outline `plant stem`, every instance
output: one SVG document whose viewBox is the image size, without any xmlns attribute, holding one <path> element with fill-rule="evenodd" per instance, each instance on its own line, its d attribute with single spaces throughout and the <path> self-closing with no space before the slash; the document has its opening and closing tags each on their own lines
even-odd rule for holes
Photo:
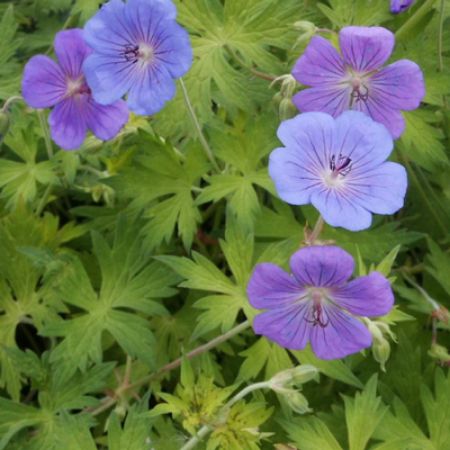
<svg viewBox="0 0 450 450">
<path fill-rule="evenodd" d="M 319 215 L 319 216 L 313 229 L 310 234 L 306 227 L 305 236 L 305 241 L 306 245 L 314 245 L 321 233 L 325 222 L 324 221 L 322 215 Z"/>
<path fill-rule="evenodd" d="M 14 102 L 20 101 L 24 100 L 22 96 L 13 96 L 9 98 L 8 98 L 3 105 L 2 109 L 1 107 L 1 112 L 5 113 Z"/>
<path fill-rule="evenodd" d="M 157 371 L 134 382 L 123 386 L 118 389 L 121 394 L 140 387 L 158 378 L 164 374 L 172 370 L 181 366 L 184 359 L 191 359 L 213 348 L 230 339 L 241 332 L 250 327 L 250 321 L 247 320 L 233 328 L 227 332 L 200 346 L 188 353 L 183 357 L 178 358 L 162 367 Z M 90 412 L 94 416 L 99 414 L 113 406 L 118 401 L 118 396 L 113 397 L 105 397 L 101 402 L 100 406 L 92 410 L 86 410 L 86 412 Z"/>
<path fill-rule="evenodd" d="M 228 401 L 220 410 L 218 414 L 220 416 L 221 412 L 226 412 L 232 406 L 247 395 L 253 391 L 266 388 L 270 388 L 270 384 L 267 380 L 263 382 L 255 383 L 248 386 L 239 392 Z M 198 433 L 189 440 L 180 450 L 192 450 L 195 446 L 201 442 L 204 437 L 212 431 L 212 427 L 209 425 L 204 425 L 198 432 Z"/>
<path fill-rule="evenodd" d="M 36 211 L 36 215 L 39 217 L 42 213 L 46 205 L 52 189 L 52 185 L 50 183 L 46 188 L 42 197 L 37 207 Z"/>
<path fill-rule="evenodd" d="M 48 127 L 43 110 L 38 110 L 37 112 L 42 130 L 44 135 L 44 139 L 48 156 L 49 160 L 53 158 L 53 149 L 49 131 Z"/>
<path fill-rule="evenodd" d="M 400 41 L 405 38 L 408 34 L 432 9 L 436 1 L 437 0 L 426 0 L 418 10 L 399 28 L 395 34 L 396 40 Z"/>
<path fill-rule="evenodd" d="M 193 122 L 199 138 L 201 144 L 209 161 L 210 161 L 215 171 L 220 172 L 220 169 L 215 159 L 212 151 L 204 135 L 201 127 L 193 107 L 188 95 L 186 87 L 182 78 L 179 79 L 185 103 L 190 116 Z"/>
</svg>

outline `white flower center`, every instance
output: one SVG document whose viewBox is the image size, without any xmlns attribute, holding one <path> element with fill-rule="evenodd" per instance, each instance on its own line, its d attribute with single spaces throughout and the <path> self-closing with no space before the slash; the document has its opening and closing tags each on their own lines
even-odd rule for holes
<svg viewBox="0 0 450 450">
<path fill-rule="evenodd" d="M 153 47 L 146 43 L 141 43 L 138 48 L 138 57 L 141 63 L 144 64 L 148 64 L 152 62 L 154 58 L 154 51 Z"/>
</svg>

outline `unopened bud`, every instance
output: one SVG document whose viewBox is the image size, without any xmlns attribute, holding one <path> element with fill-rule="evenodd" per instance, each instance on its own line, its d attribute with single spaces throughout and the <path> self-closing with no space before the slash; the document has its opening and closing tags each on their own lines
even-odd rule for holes
<svg viewBox="0 0 450 450">
<path fill-rule="evenodd" d="M 272 86 L 279 82 L 281 84 L 280 91 L 281 95 L 284 97 L 291 98 L 297 85 L 297 82 L 294 77 L 290 74 L 285 74 L 278 77 L 273 81 L 272 80 L 271 86 Z"/>
<path fill-rule="evenodd" d="M 294 23 L 294 27 L 298 32 L 299 30 L 300 34 L 297 39 L 293 47 L 294 48 L 309 41 L 314 34 L 316 33 L 317 29 L 317 28 L 312 22 L 306 21 L 299 21 Z"/>
<path fill-rule="evenodd" d="M 303 384 L 315 378 L 318 374 L 318 370 L 314 366 L 305 364 L 297 366 L 291 369 L 288 369 L 278 373 L 270 379 L 270 387 L 275 391 L 281 393 L 285 393 L 286 389 Z"/>
<path fill-rule="evenodd" d="M 279 108 L 279 115 L 280 121 L 283 121 L 291 118 L 296 114 L 297 110 L 295 106 L 292 102 L 290 98 L 283 98 L 280 103 Z"/>
<path fill-rule="evenodd" d="M 438 360 L 440 363 L 445 364 L 449 364 L 450 362 L 450 353 L 449 353 L 447 348 L 443 346 L 436 343 L 433 343 L 428 353 L 428 355 L 432 358 Z"/>
<path fill-rule="evenodd" d="M 284 399 L 285 398 L 290 408 L 295 412 L 299 414 L 305 414 L 312 411 L 309 407 L 308 401 L 304 395 L 297 391 L 292 391 L 288 394 L 284 395 Z"/>
<path fill-rule="evenodd" d="M 380 365 L 381 369 L 385 372 L 385 364 L 388 360 L 390 356 L 390 343 L 386 339 L 382 338 L 381 340 L 374 340 L 372 347 L 372 353 L 374 358 Z"/>
</svg>

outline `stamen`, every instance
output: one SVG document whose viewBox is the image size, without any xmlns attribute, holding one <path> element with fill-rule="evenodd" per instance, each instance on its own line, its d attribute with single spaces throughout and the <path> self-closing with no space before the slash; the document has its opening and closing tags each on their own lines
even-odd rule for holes
<svg viewBox="0 0 450 450">
<path fill-rule="evenodd" d="M 341 154 L 340 154 L 336 165 L 336 157 L 337 156 L 333 155 L 330 160 L 329 167 L 332 172 L 332 175 L 335 179 L 339 175 L 344 177 L 351 171 L 352 167 L 352 159 Z"/>
<path fill-rule="evenodd" d="M 322 294 L 319 290 L 313 289 L 311 293 L 312 295 L 313 306 L 312 315 L 312 319 L 303 319 L 307 322 L 315 326 L 319 325 L 322 329 L 329 325 L 329 320 L 324 320 L 323 316 L 324 312 L 322 306 Z"/>
</svg>

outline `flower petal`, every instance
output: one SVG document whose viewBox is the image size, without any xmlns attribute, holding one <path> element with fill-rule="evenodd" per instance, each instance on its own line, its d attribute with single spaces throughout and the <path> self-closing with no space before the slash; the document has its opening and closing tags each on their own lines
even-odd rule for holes
<svg viewBox="0 0 450 450">
<path fill-rule="evenodd" d="M 360 73 L 369 72 L 380 67 L 387 61 L 391 54 L 395 43 L 395 38 L 392 32 L 382 27 L 370 27 L 350 26 L 342 29 L 339 34 L 340 47 L 345 62 L 351 66 L 354 70 Z"/>
<path fill-rule="evenodd" d="M 308 300 L 299 304 L 268 311 L 256 316 L 253 322 L 253 327 L 256 334 L 264 335 L 281 346 L 293 350 L 300 350 L 304 348 L 308 342 L 311 325 L 305 320 L 310 314 L 311 304 Z"/>
<path fill-rule="evenodd" d="M 311 194 L 314 190 L 321 187 L 323 183 L 319 176 L 310 167 L 317 165 L 311 156 L 306 156 L 302 159 L 302 153 L 290 148 L 277 148 L 270 154 L 269 165 L 269 173 L 275 184 L 277 192 L 280 198 L 286 202 L 293 205 L 302 205 L 310 202 Z"/>
<path fill-rule="evenodd" d="M 382 125 L 376 122 L 366 115 L 358 111 L 347 111 L 336 119 L 336 130 L 333 151 L 336 159 L 341 155 L 351 158 L 351 170 L 347 178 L 349 178 L 355 174 L 363 173 L 371 168 L 378 166 L 386 160 L 392 152 L 394 145 L 392 137 L 387 129 Z"/>
<path fill-rule="evenodd" d="M 292 255 L 290 261 L 290 265 L 292 272 L 300 285 L 303 286 L 328 287 L 341 285 L 347 281 L 353 273 L 354 267 L 354 261 L 351 255 L 337 246 L 309 246 L 301 249 Z"/>
<path fill-rule="evenodd" d="M 341 287 L 333 289 L 332 294 L 332 299 L 340 306 L 357 315 L 370 317 L 386 315 L 392 309 L 394 302 L 394 297 L 389 280 L 380 273 L 373 272 L 368 275 L 360 277 Z"/>
<path fill-rule="evenodd" d="M 414 62 L 407 60 L 399 60 L 394 63 L 389 65 L 373 75 L 370 79 L 370 96 L 376 98 L 379 103 L 384 103 L 393 109 L 408 110 L 412 110 L 418 108 L 425 95 L 425 88 L 423 74 L 419 66 Z"/>
<path fill-rule="evenodd" d="M 400 111 L 392 108 L 385 102 L 375 96 L 369 96 L 368 100 L 356 102 L 353 106 L 353 109 L 360 111 L 368 115 L 375 121 L 384 125 L 389 131 L 394 139 L 399 138 L 403 132 L 405 127 L 405 121 Z"/>
<path fill-rule="evenodd" d="M 177 14 L 176 8 L 174 4 L 171 0 L 128 0 L 129 11 L 134 10 L 138 12 L 143 20 L 143 23 L 150 20 L 154 15 L 163 16 L 170 19 L 175 19 Z M 148 12 L 144 11 L 147 10 Z"/>
<path fill-rule="evenodd" d="M 381 214 L 393 214 L 403 207 L 407 188 L 407 173 L 403 166 L 399 164 L 391 162 L 385 162 L 378 167 L 367 171 L 363 174 L 354 177 L 349 175 L 345 188 L 347 195 L 357 204 L 374 213 Z"/>
<path fill-rule="evenodd" d="M 311 346 L 314 352 L 319 358 L 327 360 L 332 359 L 338 359 L 360 351 L 370 346 L 372 342 L 372 336 L 366 327 L 358 320 L 352 317 L 333 305 L 327 304 L 322 308 L 323 318 L 323 322 L 328 325 L 324 326 L 318 325 L 311 327 L 310 336 Z"/>
<path fill-rule="evenodd" d="M 129 114 L 126 102 L 120 100 L 110 105 L 101 105 L 90 99 L 86 106 L 85 115 L 88 128 L 100 139 L 105 141 L 111 139 L 116 136 L 123 127 L 128 121 Z"/>
<path fill-rule="evenodd" d="M 172 77 L 177 78 L 181 77 L 189 70 L 192 65 L 193 59 L 192 47 L 190 41 L 189 35 L 186 30 L 175 22 L 166 20 L 158 32 L 158 38 L 155 44 L 155 56 L 157 63 L 164 65 Z"/>
<path fill-rule="evenodd" d="M 414 0 L 391 0 L 390 9 L 392 13 L 397 14 L 402 12 L 409 8 L 412 4 Z"/>
<path fill-rule="evenodd" d="M 335 227 L 341 227 L 351 231 L 359 231 L 370 227 L 372 220 L 371 212 L 354 202 L 350 192 L 347 192 L 345 188 L 341 189 L 336 189 L 332 188 L 314 192 L 311 197 L 311 202 L 316 209 L 321 213 L 326 223 Z"/>
<path fill-rule="evenodd" d="M 58 64 L 48 57 L 43 55 L 38 55 L 31 58 L 25 67 L 22 82 L 22 94 L 27 104 L 34 108 L 45 108 L 53 106 L 62 100 L 66 92 L 66 83 L 64 74 Z"/>
<path fill-rule="evenodd" d="M 84 117 L 84 112 L 87 100 L 84 98 L 78 101 L 72 98 L 68 98 L 57 104 L 49 116 L 49 122 L 51 130 L 52 139 L 62 148 L 66 150 L 71 150 L 79 148 L 83 142 L 85 138 L 87 130 L 87 126 Z"/>
<path fill-rule="evenodd" d="M 348 85 L 328 85 L 306 89 L 305 89 L 295 94 L 292 100 L 296 107 L 302 112 L 320 111 L 331 115 L 334 117 L 338 117 L 341 113 L 349 108 L 351 95 L 351 87 Z"/>
<path fill-rule="evenodd" d="M 314 36 L 306 48 L 303 54 L 297 61 L 291 73 L 297 81 L 308 86 L 320 86 L 326 83 L 336 83 L 342 80 L 345 75 L 345 67 L 341 56 L 338 52 L 328 40 L 319 36 Z"/>
<path fill-rule="evenodd" d="M 82 29 L 71 29 L 57 33 L 54 41 L 55 52 L 62 70 L 73 79 L 77 79 L 83 75 L 82 70 L 82 65 L 85 59 L 92 51 L 84 41 Z"/>
<path fill-rule="evenodd" d="M 111 104 L 119 100 L 130 88 L 136 78 L 136 66 L 131 62 L 123 61 L 114 56 L 98 54 L 92 54 L 84 62 L 83 68 L 87 82 L 92 91 L 92 95 L 96 102 L 105 105 Z"/>
<path fill-rule="evenodd" d="M 173 98 L 176 91 L 175 84 L 173 80 L 165 67 L 156 64 L 138 72 L 139 73 L 132 85 L 128 95 L 128 106 L 135 114 L 144 115 L 149 115 L 154 114 L 161 110 L 167 101 Z"/>
<path fill-rule="evenodd" d="M 277 308 L 295 301 L 302 297 L 304 291 L 298 284 L 295 278 L 290 275 L 274 264 L 268 263 L 257 264 L 253 272 L 247 287 L 247 293 L 250 303 L 254 308 L 263 309 L 272 309 Z"/>
<path fill-rule="evenodd" d="M 120 0 L 111 0 L 103 5 L 99 11 L 86 23 L 83 33 L 84 38 L 89 46 L 97 52 L 112 55 L 118 55 L 126 45 L 130 45 L 134 44 L 134 37 L 130 30 L 130 26 L 126 19 L 125 8 L 125 4 Z"/>
</svg>

